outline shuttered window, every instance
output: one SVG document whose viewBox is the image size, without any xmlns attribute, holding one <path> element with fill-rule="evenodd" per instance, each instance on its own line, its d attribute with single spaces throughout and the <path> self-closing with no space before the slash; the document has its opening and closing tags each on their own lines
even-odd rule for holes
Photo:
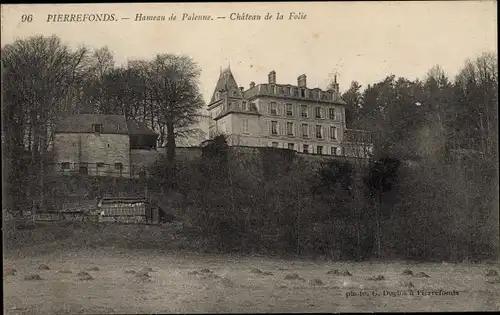
<svg viewBox="0 0 500 315">
<path fill-rule="evenodd" d="M 302 124 L 302 137 L 308 137 L 308 124 Z"/>
<path fill-rule="evenodd" d="M 278 122 L 276 121 L 271 121 L 271 135 L 278 135 Z"/>
<path fill-rule="evenodd" d="M 291 122 L 287 122 L 287 134 L 288 136 L 292 136 L 294 135 L 293 128 L 294 130 L 293 126 L 293 123 Z"/>
<path fill-rule="evenodd" d="M 336 127 L 334 126 L 330 126 L 330 139 L 335 140 L 336 138 Z"/>
</svg>

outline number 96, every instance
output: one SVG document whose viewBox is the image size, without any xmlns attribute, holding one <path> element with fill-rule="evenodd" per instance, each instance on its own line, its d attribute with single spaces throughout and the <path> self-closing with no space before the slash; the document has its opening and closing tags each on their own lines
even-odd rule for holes
<svg viewBox="0 0 500 315">
<path fill-rule="evenodd" d="M 27 14 L 29 15 L 22 15 L 21 18 L 21 22 L 25 23 L 26 22 L 32 22 L 33 18 L 32 14 Z"/>
</svg>

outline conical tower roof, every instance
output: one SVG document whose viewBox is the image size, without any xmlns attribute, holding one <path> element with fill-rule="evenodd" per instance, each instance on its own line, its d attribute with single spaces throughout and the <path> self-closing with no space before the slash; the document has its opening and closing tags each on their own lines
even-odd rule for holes
<svg viewBox="0 0 500 315">
<path fill-rule="evenodd" d="M 235 80 L 230 68 L 222 70 L 220 75 L 213 93 L 210 103 L 216 102 L 216 91 L 223 92 L 227 91 L 229 97 L 244 98 Z"/>
</svg>

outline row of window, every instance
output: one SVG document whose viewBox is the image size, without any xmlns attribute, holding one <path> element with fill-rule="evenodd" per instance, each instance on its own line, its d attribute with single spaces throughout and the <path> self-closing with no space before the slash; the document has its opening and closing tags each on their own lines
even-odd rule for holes
<svg viewBox="0 0 500 315">
<path fill-rule="evenodd" d="M 289 117 L 295 117 L 297 113 L 294 113 L 294 105 L 289 103 L 285 104 L 285 113 L 282 114 L 281 111 L 276 102 L 270 102 L 268 109 L 268 114 L 273 115 L 281 115 Z M 326 119 L 325 109 L 319 106 L 314 107 L 314 113 L 313 118 L 322 119 Z M 340 114 L 333 108 L 328 108 L 328 119 L 333 120 L 341 120 Z M 300 105 L 300 117 L 305 118 L 309 118 L 309 111 L 307 105 Z"/>
<path fill-rule="evenodd" d="M 307 98 L 326 101 L 335 99 L 332 91 L 310 90 L 306 88 L 290 87 L 286 86 L 274 85 L 262 85 L 259 87 L 265 91 L 267 86 L 267 92 L 270 94 L 282 95 L 289 96 Z M 223 94 L 221 91 L 215 91 L 215 102 L 221 99 Z M 237 96 L 239 91 L 233 90 L 231 96 Z"/>
<path fill-rule="evenodd" d="M 278 116 L 295 117 L 309 118 L 310 116 L 309 109 L 308 105 L 300 105 L 300 115 L 295 114 L 294 105 L 289 103 L 285 104 L 284 111 L 282 114 L 282 108 L 278 106 L 277 102 L 270 102 L 268 108 L 268 115 Z M 311 118 L 337 120 L 341 120 L 341 112 L 335 110 L 335 108 L 328 108 L 328 112 L 326 109 L 319 106 L 314 107 L 314 112 Z M 231 109 L 235 104 L 234 102 L 230 102 L 227 108 L 225 104 L 219 107 L 217 111 L 213 115 L 212 113 L 212 118 L 214 118 L 222 112 L 226 110 Z M 251 108 L 255 108 L 255 103 L 249 103 L 246 101 L 241 101 L 241 110 L 245 112 L 251 110 Z"/>
<path fill-rule="evenodd" d="M 316 90 L 311 90 L 306 88 L 292 87 L 276 85 L 267 85 L 267 91 L 271 94 L 284 95 L 296 97 L 309 98 L 320 100 L 333 100 L 333 91 L 322 91 L 318 89 Z"/>
<path fill-rule="evenodd" d="M 320 145 L 316 145 L 316 149 L 314 153 L 313 147 L 307 144 L 303 144 L 302 147 L 302 152 L 305 153 L 327 154 L 335 155 L 341 155 L 342 153 L 342 149 L 334 146 L 330 147 L 330 150 L 328 154 L 325 147 Z M 290 150 L 294 150 L 299 151 L 299 146 L 294 143 L 283 143 L 283 148 L 286 148 Z M 278 148 L 280 147 L 280 143 L 278 142 L 272 142 L 271 145 L 273 147 Z"/>
<path fill-rule="evenodd" d="M 271 121 L 270 128 L 270 135 L 275 135 L 275 136 L 279 135 L 279 121 Z M 301 123 L 301 136 L 305 138 L 310 137 L 310 126 L 306 123 Z M 295 136 L 294 126 L 294 122 L 287 122 L 286 127 L 285 134 L 280 135 Z M 328 138 L 332 140 L 337 140 L 337 127 L 331 125 L 328 130 Z M 314 130 L 315 132 L 315 137 L 318 139 L 324 139 L 324 133 L 322 125 L 316 125 Z M 243 125 L 243 130 L 245 130 L 245 125 Z M 246 126 L 248 129 L 248 121 Z"/>
<path fill-rule="evenodd" d="M 78 166 L 80 171 L 88 171 L 88 169 L 89 163 L 85 162 L 82 162 L 78 163 L 74 163 L 76 167 L 77 164 Z M 71 166 L 71 162 L 62 162 L 61 164 L 61 168 L 64 172 L 66 170 L 70 170 Z M 114 165 L 114 169 L 118 171 L 122 171 L 123 169 L 123 164 L 121 163 L 115 163 Z M 107 164 L 100 162 L 96 163 L 95 162 L 97 170 L 98 169 L 105 168 Z"/>
</svg>

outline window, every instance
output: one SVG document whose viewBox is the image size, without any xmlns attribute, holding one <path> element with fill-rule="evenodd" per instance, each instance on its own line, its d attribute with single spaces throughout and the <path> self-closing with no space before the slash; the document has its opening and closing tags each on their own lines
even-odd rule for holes
<svg viewBox="0 0 500 315">
<path fill-rule="evenodd" d="M 294 143 L 288 143 L 288 149 L 290 150 L 294 150 Z"/>
<path fill-rule="evenodd" d="M 93 124 L 92 126 L 93 132 L 98 133 L 102 133 L 102 124 Z"/>
<path fill-rule="evenodd" d="M 271 134 L 273 135 L 277 135 L 278 133 L 277 121 L 271 121 Z"/>
<path fill-rule="evenodd" d="M 248 119 L 244 118 L 243 120 L 242 118 L 242 127 L 243 133 L 246 133 L 250 132 L 248 130 Z"/>
<path fill-rule="evenodd" d="M 302 117 L 306 117 L 306 118 L 308 117 L 307 110 L 307 105 L 302 105 L 301 108 L 301 115 Z"/>
<path fill-rule="evenodd" d="M 284 93 L 285 95 L 289 95 L 290 93 L 290 88 L 288 87 L 283 87 Z"/>
<path fill-rule="evenodd" d="M 279 144 L 278 142 L 272 142 L 272 147 L 277 148 L 278 148 Z"/>
<path fill-rule="evenodd" d="M 297 88 L 293 88 L 293 96 L 298 97 L 299 96 L 299 92 Z"/>
<path fill-rule="evenodd" d="M 306 144 L 304 144 L 303 147 L 303 151 L 304 153 L 308 153 L 309 151 L 309 146 Z"/>
<path fill-rule="evenodd" d="M 334 126 L 330 126 L 330 139 L 331 139 L 335 140 L 336 138 L 336 127 Z"/>
<path fill-rule="evenodd" d="M 294 135 L 293 130 L 293 123 L 291 122 L 287 122 L 287 134 L 288 136 L 292 136 Z"/>
<path fill-rule="evenodd" d="M 82 174 L 88 174 L 88 163 L 84 162 L 80 162 L 79 167 L 79 172 Z"/>
<path fill-rule="evenodd" d="M 96 163 L 96 171 L 99 176 L 104 169 L 105 164 L 103 163 Z"/>
<path fill-rule="evenodd" d="M 291 104 L 286 104 L 286 115 L 289 116 L 293 116 L 293 105 Z"/>
<path fill-rule="evenodd" d="M 315 117 L 317 118 L 321 118 L 321 109 L 320 107 L 316 107 L 315 110 Z"/>
<path fill-rule="evenodd" d="M 322 137 L 322 126 L 320 125 L 316 125 L 316 138 L 321 139 Z"/>
<path fill-rule="evenodd" d="M 115 163 L 115 169 L 119 175 L 122 175 L 123 168 L 123 164 L 121 163 Z"/>
<path fill-rule="evenodd" d="M 329 108 L 329 117 L 331 120 L 335 120 L 335 109 L 333 108 Z"/>
<path fill-rule="evenodd" d="M 270 105 L 270 114 L 275 115 L 277 115 L 277 106 L 276 102 L 271 102 Z"/>
<path fill-rule="evenodd" d="M 69 170 L 70 168 L 70 163 L 68 162 L 62 162 L 61 165 L 61 169 L 64 170 Z"/>
<path fill-rule="evenodd" d="M 244 101 L 242 103 L 242 110 L 244 111 L 248 111 L 248 108 L 247 103 L 248 102 Z"/>
<path fill-rule="evenodd" d="M 301 89 L 301 97 L 305 97 L 305 89 Z"/>
<path fill-rule="evenodd" d="M 302 137 L 308 137 L 308 124 L 302 124 Z"/>
<path fill-rule="evenodd" d="M 333 155 L 337 155 L 337 147 L 331 147 L 331 154 Z"/>
<path fill-rule="evenodd" d="M 321 146 L 317 146 L 317 154 L 323 154 L 323 147 Z"/>
</svg>

